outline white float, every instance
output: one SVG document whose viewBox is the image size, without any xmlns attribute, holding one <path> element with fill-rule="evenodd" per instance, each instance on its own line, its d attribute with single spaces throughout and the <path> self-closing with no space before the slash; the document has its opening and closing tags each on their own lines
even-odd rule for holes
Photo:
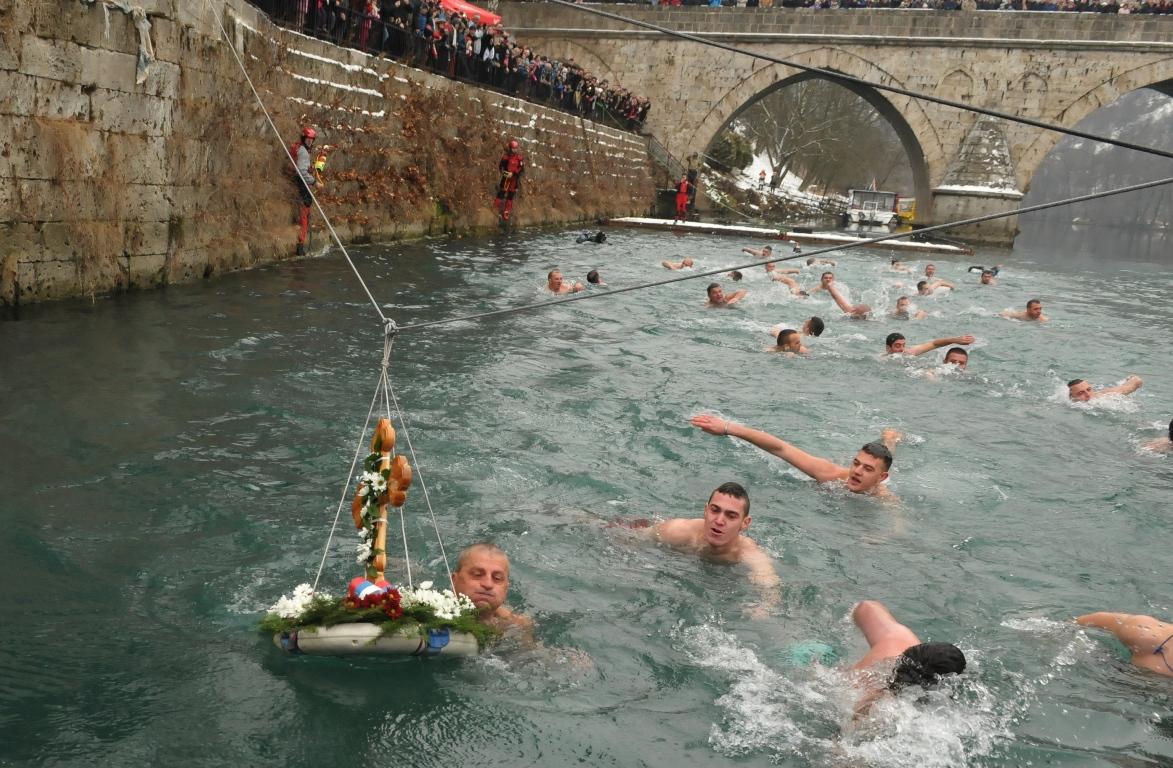
<svg viewBox="0 0 1173 768">
<path fill-rule="evenodd" d="M 447 630 L 428 630 L 421 636 L 419 627 L 409 626 L 384 636 L 379 625 L 361 622 L 335 625 L 331 627 L 304 627 L 285 633 L 274 634 L 273 641 L 277 647 L 290 654 L 341 656 L 427 656 L 466 657 L 479 655 L 479 648 L 476 637 L 470 633 Z"/>
</svg>

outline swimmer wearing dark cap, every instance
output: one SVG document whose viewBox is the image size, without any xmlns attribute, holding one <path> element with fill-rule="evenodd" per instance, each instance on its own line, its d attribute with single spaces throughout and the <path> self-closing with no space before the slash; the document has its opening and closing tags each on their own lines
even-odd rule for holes
<svg viewBox="0 0 1173 768">
<path fill-rule="evenodd" d="M 937 685 L 944 676 L 964 673 L 966 666 L 966 659 L 962 651 L 954 645 L 941 642 L 924 643 L 906 626 L 897 621 L 886 607 L 878 601 L 866 600 L 856 605 L 851 616 L 869 643 L 869 651 L 861 660 L 852 666 L 853 671 L 873 671 L 879 665 L 892 661 L 892 669 L 883 686 L 877 685 L 879 678 L 873 674 L 869 690 L 856 706 L 856 717 L 864 715 L 877 698 L 887 692 L 897 693 L 910 686 L 928 688 Z"/>
</svg>

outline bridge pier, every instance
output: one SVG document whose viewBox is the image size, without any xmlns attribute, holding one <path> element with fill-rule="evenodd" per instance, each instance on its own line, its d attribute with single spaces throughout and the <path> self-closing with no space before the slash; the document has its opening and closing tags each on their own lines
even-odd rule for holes
<svg viewBox="0 0 1173 768">
<path fill-rule="evenodd" d="M 931 218 L 926 224 L 937 224 L 1001 212 L 1018 207 L 1023 196 L 1021 192 L 977 187 L 940 187 L 934 190 Z M 971 243 L 975 242 L 996 245 L 1011 246 L 1017 233 L 1017 215 L 978 224 L 946 230 L 948 235 Z"/>
</svg>

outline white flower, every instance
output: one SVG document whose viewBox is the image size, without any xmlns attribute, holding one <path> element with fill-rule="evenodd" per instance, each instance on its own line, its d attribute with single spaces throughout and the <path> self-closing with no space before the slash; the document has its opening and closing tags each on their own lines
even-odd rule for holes
<svg viewBox="0 0 1173 768">
<path fill-rule="evenodd" d="M 365 541 L 370 539 L 372 535 L 372 528 L 364 527 L 359 530 L 359 536 Z"/>
<path fill-rule="evenodd" d="M 372 550 L 371 544 L 367 541 L 364 541 L 356 546 L 356 562 L 361 564 L 367 562 L 371 554 Z"/>
<path fill-rule="evenodd" d="M 465 613 L 476 611 L 475 605 L 469 598 L 463 595 L 458 595 L 447 589 L 441 592 L 433 589 L 433 581 L 422 582 L 414 589 L 403 589 L 401 604 L 405 609 L 414 606 L 426 606 L 431 608 L 437 618 L 443 620 L 453 620 Z"/>
<path fill-rule="evenodd" d="M 293 619 L 299 617 L 305 610 L 315 595 L 311 584 L 304 583 L 295 588 L 292 596 L 283 596 L 269 609 L 270 613 L 274 613 L 284 618 Z M 327 597 L 324 594 L 320 596 Z"/>
<path fill-rule="evenodd" d="M 425 581 L 420 583 L 418 589 L 423 590 L 431 590 L 433 586 L 433 581 Z"/>
</svg>

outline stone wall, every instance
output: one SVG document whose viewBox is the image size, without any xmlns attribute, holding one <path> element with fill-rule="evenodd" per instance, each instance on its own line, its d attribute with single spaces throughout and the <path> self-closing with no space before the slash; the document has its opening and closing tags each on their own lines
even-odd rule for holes
<svg viewBox="0 0 1173 768">
<path fill-rule="evenodd" d="M 84 4 L 79 0 L 0 0 L 0 305 L 163 285 L 291 258 L 296 238 L 294 191 L 281 145 L 294 142 L 303 123 L 319 129 L 318 145 L 333 145 L 322 203 L 343 240 L 359 242 L 441 232 L 461 233 L 496 227 L 491 204 L 502 142 L 518 137 L 530 163 L 515 214 L 519 225 L 566 222 L 645 211 L 653 194 L 645 142 L 640 138 L 521 101 L 276 29 L 242 0 L 131 0 L 147 12 L 156 57 L 143 84 L 136 84 L 137 35 L 132 19 L 118 11 Z M 220 34 L 217 16 L 228 30 L 281 134 L 274 136 Z M 315 244 L 327 241 L 316 212 Z"/>
</svg>

